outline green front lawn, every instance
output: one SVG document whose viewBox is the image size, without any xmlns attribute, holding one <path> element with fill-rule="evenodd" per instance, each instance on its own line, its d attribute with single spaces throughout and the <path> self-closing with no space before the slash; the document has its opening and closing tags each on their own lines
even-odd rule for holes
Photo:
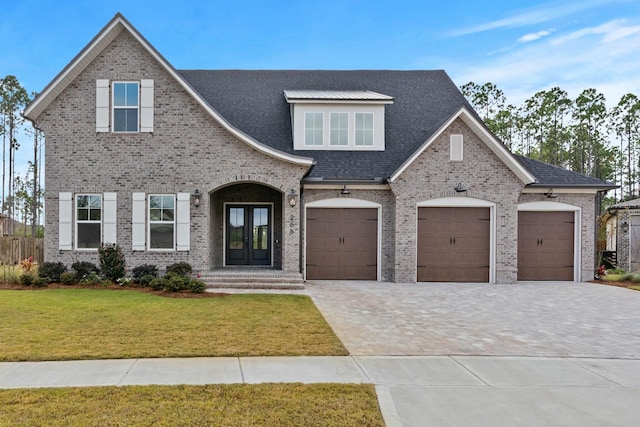
<svg viewBox="0 0 640 427">
<path fill-rule="evenodd" d="M 127 425 L 146 426 L 372 426 L 384 426 L 374 387 L 370 385 L 320 384 L 307 385 L 297 384 L 259 384 L 251 385 L 163 386 L 96 387 L 76 388 L 0 390 L 0 426 L 123 426 Z"/>
<path fill-rule="evenodd" d="M 168 298 L 141 292 L 122 290 L 62 289 L 40 290 L 0 290 L 0 361 L 19 361 L 132 358 L 223 356 L 348 355 L 347 351 L 326 322 L 309 297 L 298 295 L 244 294 L 192 299 Z"/>
</svg>

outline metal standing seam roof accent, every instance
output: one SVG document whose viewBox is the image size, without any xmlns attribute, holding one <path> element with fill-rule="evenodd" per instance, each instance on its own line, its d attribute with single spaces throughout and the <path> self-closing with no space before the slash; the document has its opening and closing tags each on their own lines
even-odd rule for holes
<svg viewBox="0 0 640 427">
<path fill-rule="evenodd" d="M 393 97 L 379 93 L 367 90 L 363 91 L 359 90 L 344 91 L 332 90 L 284 90 L 284 95 L 288 102 L 293 102 L 297 100 L 325 100 L 348 101 L 393 101 Z"/>
</svg>

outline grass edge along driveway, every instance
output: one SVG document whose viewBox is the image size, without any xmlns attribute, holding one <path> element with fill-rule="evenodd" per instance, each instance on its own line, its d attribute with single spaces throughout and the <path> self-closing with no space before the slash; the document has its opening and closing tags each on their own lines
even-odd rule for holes
<svg viewBox="0 0 640 427">
<path fill-rule="evenodd" d="M 251 356 L 348 355 L 347 351 L 308 296 L 277 294 L 234 294 L 213 298 L 198 298 L 192 299 L 168 298 L 129 290 L 47 289 L 43 290 L 0 290 L 0 333 L 3 343 L 0 353 L 0 361 L 22 361 L 184 357 Z"/>
</svg>

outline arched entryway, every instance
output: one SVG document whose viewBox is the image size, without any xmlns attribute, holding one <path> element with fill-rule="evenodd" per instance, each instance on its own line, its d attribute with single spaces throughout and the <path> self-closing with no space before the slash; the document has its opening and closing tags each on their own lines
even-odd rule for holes
<svg viewBox="0 0 640 427">
<path fill-rule="evenodd" d="M 239 183 L 226 186 L 215 191 L 210 194 L 211 217 L 211 268 L 232 267 L 241 268 L 245 267 L 282 268 L 282 221 L 283 193 L 270 187 L 255 183 Z"/>
</svg>

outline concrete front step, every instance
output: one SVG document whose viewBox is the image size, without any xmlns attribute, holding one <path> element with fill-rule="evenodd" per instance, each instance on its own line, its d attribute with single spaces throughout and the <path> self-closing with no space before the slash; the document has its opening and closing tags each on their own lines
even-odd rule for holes
<svg viewBox="0 0 640 427">
<path fill-rule="evenodd" d="M 213 271 L 202 272 L 199 277 L 207 286 L 207 288 L 263 289 L 305 289 L 304 282 L 301 273 L 291 273 L 268 269 L 249 269 L 245 270 L 227 269 L 222 269 Z"/>
</svg>

